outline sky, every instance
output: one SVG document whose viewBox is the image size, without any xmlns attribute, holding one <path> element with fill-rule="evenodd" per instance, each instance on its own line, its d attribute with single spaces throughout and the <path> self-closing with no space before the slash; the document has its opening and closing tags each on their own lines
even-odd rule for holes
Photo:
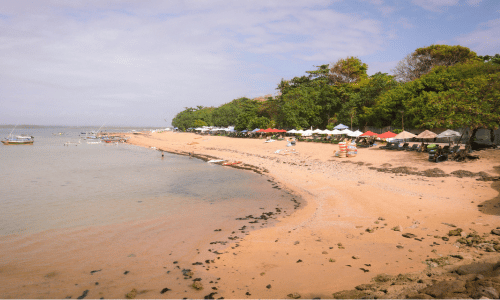
<svg viewBox="0 0 500 300">
<path fill-rule="evenodd" d="M 390 73 L 397 63 L 418 48 L 436 44 L 459 45 L 468 47 L 479 55 L 493 55 L 500 52 L 500 0 L 289 0 L 285 1 L 265 0 L 206 0 L 188 1 L 164 0 L 0 0 L 0 125 L 15 124 L 93 126 L 170 126 L 172 118 L 187 107 L 206 106 L 219 106 L 241 97 L 253 98 L 269 94 L 276 95 L 279 80 L 301 76 L 323 64 L 333 64 L 341 58 L 355 56 L 368 64 L 368 75 L 379 72 Z"/>
</svg>

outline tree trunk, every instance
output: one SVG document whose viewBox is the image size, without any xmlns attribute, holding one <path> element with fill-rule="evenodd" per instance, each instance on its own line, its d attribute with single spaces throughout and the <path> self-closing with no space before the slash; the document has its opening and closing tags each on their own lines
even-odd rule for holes
<svg viewBox="0 0 500 300">
<path fill-rule="evenodd" d="M 467 142 L 465 150 L 465 153 L 468 154 L 471 147 L 472 142 L 474 139 L 478 130 L 478 128 L 475 128 L 470 132 L 468 141 Z"/>
<path fill-rule="evenodd" d="M 490 129 L 490 140 L 493 144 L 495 139 L 495 134 L 493 129 Z"/>
</svg>

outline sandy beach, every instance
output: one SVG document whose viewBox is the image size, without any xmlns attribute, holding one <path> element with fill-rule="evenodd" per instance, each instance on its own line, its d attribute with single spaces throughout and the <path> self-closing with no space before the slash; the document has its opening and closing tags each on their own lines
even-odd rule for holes
<svg viewBox="0 0 500 300">
<path fill-rule="evenodd" d="M 266 143 L 264 139 L 245 139 L 171 132 L 155 133 L 124 134 L 130 144 L 159 150 L 158 157 L 165 151 L 204 160 L 216 159 L 241 163 L 226 167 L 240 168 L 242 172 L 255 172 L 267 177 L 273 187 L 295 194 L 291 208 L 266 207 L 260 216 L 235 215 L 233 224 L 221 224 L 215 215 L 195 243 L 189 243 L 189 236 L 199 224 L 161 218 L 71 231 L 49 231 L 39 234 L 35 238 L 7 237 L 1 241 L 10 248 L 2 253 L 2 259 L 17 263 L 5 264 L 0 270 L 3 285 L 0 289 L 1 298 L 250 298 L 426 298 L 495 297 L 500 289 L 500 195 L 500 150 L 486 150 L 475 152 L 479 159 L 463 163 L 448 161 L 436 164 L 428 161 L 426 153 L 382 150 L 377 147 L 358 149 L 357 157 L 343 158 L 333 157 L 338 145 L 300 142 L 289 148 L 286 141 Z M 173 234 L 187 237 L 186 243 L 179 244 L 171 243 Z M 174 231 L 175 224 L 183 225 Z"/>
<path fill-rule="evenodd" d="M 369 283 L 378 274 L 398 275 L 407 273 L 420 274 L 427 272 L 438 274 L 449 272 L 449 268 L 481 261 L 499 261 L 498 245 L 499 236 L 491 233 L 500 223 L 500 204 L 498 176 L 500 171 L 500 150 L 484 150 L 475 153 L 480 159 L 463 163 L 448 161 L 437 164 L 428 161 L 425 153 L 383 150 L 376 147 L 359 149 L 356 157 L 339 159 L 333 156 L 339 145 L 299 142 L 293 147 L 286 147 L 287 141 L 266 143 L 261 139 L 243 139 L 213 136 L 203 136 L 191 133 L 146 133 L 130 136 L 129 143 L 176 153 L 241 162 L 243 166 L 251 165 L 277 182 L 279 186 L 301 196 L 306 204 L 290 216 L 279 218 L 280 224 L 256 231 L 238 241 L 238 248 L 229 248 L 227 254 L 220 256 L 215 265 L 200 271 L 221 279 L 215 284 L 204 282 L 205 286 L 214 286 L 212 297 L 237 298 L 285 298 L 289 297 L 314 298 L 332 298 L 334 293 Z M 401 296 L 406 290 L 397 285 L 383 291 L 363 291 L 383 298 Z M 428 280 L 423 280 L 413 287 L 414 293 L 438 281 L 427 274 Z M 479 236 L 484 239 L 471 248 L 456 240 Z M 459 236 L 450 236 L 450 230 L 463 229 Z"/>
</svg>

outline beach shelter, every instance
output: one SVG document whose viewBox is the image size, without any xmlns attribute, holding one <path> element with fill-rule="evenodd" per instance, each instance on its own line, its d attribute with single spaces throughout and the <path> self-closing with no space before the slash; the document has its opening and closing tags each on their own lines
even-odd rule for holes
<svg viewBox="0 0 500 300">
<path fill-rule="evenodd" d="M 436 136 L 438 138 L 446 138 L 446 136 L 449 140 L 449 142 L 451 142 L 451 138 L 454 137 L 459 137 L 462 135 L 459 132 L 448 129 L 448 130 L 445 131 Z"/>
<path fill-rule="evenodd" d="M 241 132 L 241 133 L 245 133 L 249 131 L 246 129 L 242 131 Z"/>
<path fill-rule="evenodd" d="M 301 135 L 305 136 L 309 136 L 312 135 L 313 131 L 311 130 L 307 130 Z"/>
<path fill-rule="evenodd" d="M 348 136 L 353 137 L 358 137 L 363 134 L 361 131 L 357 130 L 349 134 L 348 135 Z"/>
<path fill-rule="evenodd" d="M 340 130 L 342 131 L 339 133 L 344 134 L 348 135 L 354 133 L 352 131 L 348 129 L 343 129 L 345 130 Z"/>
<path fill-rule="evenodd" d="M 425 139 L 429 139 L 434 138 L 438 135 L 437 134 L 431 131 L 427 130 L 426 130 L 422 132 L 416 136 L 416 138 Z"/>
<path fill-rule="evenodd" d="M 330 130 L 330 134 L 335 135 L 339 135 L 343 133 L 340 131 L 341 130 L 335 129 L 331 131 Z"/>
<path fill-rule="evenodd" d="M 293 129 L 286 132 L 288 133 L 292 133 L 293 134 L 297 133 L 297 130 Z"/>
<path fill-rule="evenodd" d="M 386 132 L 379 135 L 378 134 L 378 138 L 382 139 L 393 138 L 397 135 L 396 134 L 390 131 L 388 131 Z"/>
<path fill-rule="evenodd" d="M 402 140 L 409 139 L 415 137 L 416 137 L 416 135 L 412 133 L 406 131 L 402 131 L 402 132 L 398 134 L 393 138 L 396 139 L 404 139 Z"/>
<path fill-rule="evenodd" d="M 321 134 L 322 132 L 322 130 L 318 128 L 319 129 L 316 129 L 312 132 L 316 134 Z"/>
<path fill-rule="evenodd" d="M 438 138 L 444 138 L 448 137 L 449 138 L 457 136 L 461 136 L 461 134 L 459 132 L 448 129 L 448 130 L 445 131 L 436 136 Z"/>
<path fill-rule="evenodd" d="M 257 132 L 261 129 L 258 128 L 255 128 L 255 129 L 250 132 Z"/>
<path fill-rule="evenodd" d="M 379 135 L 375 133 L 370 131 L 368 131 L 364 133 L 360 136 L 376 136 Z"/>
<path fill-rule="evenodd" d="M 338 125 L 333 128 L 336 129 L 340 130 L 349 128 L 348 126 L 341 124 Z"/>
</svg>

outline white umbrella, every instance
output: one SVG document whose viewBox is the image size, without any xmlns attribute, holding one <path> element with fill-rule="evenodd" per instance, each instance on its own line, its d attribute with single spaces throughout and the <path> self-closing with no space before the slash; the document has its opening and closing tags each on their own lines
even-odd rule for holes
<svg viewBox="0 0 500 300">
<path fill-rule="evenodd" d="M 438 138 L 445 138 L 447 137 L 450 143 L 452 137 L 461 136 L 461 134 L 459 132 L 448 129 L 448 130 L 445 131 L 436 136 Z"/>
<path fill-rule="evenodd" d="M 322 131 L 321 129 L 317 129 L 311 132 L 314 133 L 320 134 Z"/>
<path fill-rule="evenodd" d="M 335 129 L 331 131 L 330 130 L 330 134 L 335 135 L 339 135 L 343 133 L 340 131 L 341 130 Z"/>
<path fill-rule="evenodd" d="M 444 138 L 448 137 L 449 138 L 457 136 L 461 136 L 461 134 L 459 132 L 448 129 L 449 130 L 447 130 L 443 132 L 438 135 L 437 134 L 437 138 Z"/>
<path fill-rule="evenodd" d="M 341 134 L 347 134 L 348 135 L 354 133 L 352 131 L 348 129 L 345 129 L 341 131 Z"/>
<path fill-rule="evenodd" d="M 301 135 L 305 136 L 309 136 L 312 135 L 313 131 L 311 130 L 307 130 Z"/>
<path fill-rule="evenodd" d="M 356 131 L 349 134 L 348 135 L 348 136 L 353 137 L 358 137 L 363 134 L 363 133 L 358 130 L 356 130 Z"/>
<path fill-rule="evenodd" d="M 294 129 L 287 131 L 287 133 L 297 133 L 298 131 Z"/>
</svg>

